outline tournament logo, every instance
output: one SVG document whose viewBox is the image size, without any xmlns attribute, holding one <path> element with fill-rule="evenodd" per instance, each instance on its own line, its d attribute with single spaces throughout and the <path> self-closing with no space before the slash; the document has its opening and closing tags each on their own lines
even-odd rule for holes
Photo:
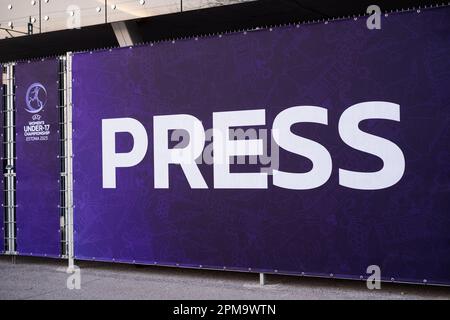
<svg viewBox="0 0 450 320">
<path fill-rule="evenodd" d="M 47 92 L 44 86 L 40 83 L 33 83 L 28 89 L 26 95 L 26 106 L 25 110 L 30 113 L 37 113 L 41 111 L 45 106 L 47 102 Z"/>
</svg>

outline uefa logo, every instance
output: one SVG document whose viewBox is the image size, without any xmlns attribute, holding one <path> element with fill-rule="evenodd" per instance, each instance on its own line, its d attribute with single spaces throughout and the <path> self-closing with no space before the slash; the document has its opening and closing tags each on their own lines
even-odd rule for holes
<svg viewBox="0 0 450 320">
<path fill-rule="evenodd" d="M 41 111 L 45 106 L 47 102 L 47 92 L 44 86 L 40 83 L 33 83 L 28 89 L 26 95 L 26 106 L 25 110 L 30 113 L 37 113 Z"/>
</svg>

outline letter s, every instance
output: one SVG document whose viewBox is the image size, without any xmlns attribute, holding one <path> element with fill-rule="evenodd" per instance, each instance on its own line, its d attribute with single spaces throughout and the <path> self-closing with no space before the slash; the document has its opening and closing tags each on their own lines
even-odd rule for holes
<svg viewBox="0 0 450 320">
<path fill-rule="evenodd" d="M 332 162 L 331 155 L 325 147 L 318 143 L 308 139 L 295 135 L 291 130 L 292 125 L 296 123 L 308 122 L 328 125 L 328 116 L 327 109 L 314 106 L 296 106 L 284 110 L 277 115 L 273 123 L 272 133 L 275 141 L 280 147 L 288 151 L 305 157 L 311 160 L 313 167 L 309 172 L 303 173 L 291 173 L 278 170 L 273 170 L 273 184 L 278 187 L 295 190 L 304 190 L 317 188 L 326 183 L 330 177 L 332 172 Z"/>
<path fill-rule="evenodd" d="M 375 190 L 387 188 L 396 184 L 403 176 L 405 169 L 405 159 L 402 150 L 394 143 L 386 139 L 361 131 L 358 126 L 361 121 L 369 119 L 383 119 L 396 121 L 400 122 L 400 105 L 388 102 L 373 101 L 356 104 L 350 107 L 342 113 L 339 123 L 339 133 L 343 141 L 352 148 L 374 155 L 382 159 L 384 164 L 382 169 L 376 172 L 358 172 L 339 169 L 339 184 L 349 188 L 364 190 Z"/>
</svg>

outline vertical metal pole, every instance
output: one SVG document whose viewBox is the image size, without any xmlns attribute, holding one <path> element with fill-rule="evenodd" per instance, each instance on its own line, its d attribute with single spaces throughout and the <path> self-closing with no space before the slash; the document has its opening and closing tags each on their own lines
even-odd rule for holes
<svg viewBox="0 0 450 320">
<path fill-rule="evenodd" d="M 8 64 L 6 67 L 6 108 L 4 111 L 4 145 L 4 155 L 6 160 L 6 164 L 4 174 L 4 180 L 6 188 L 6 200 L 4 205 L 6 214 L 5 228 L 6 244 L 6 254 L 12 255 L 16 255 L 16 222 L 15 181 L 15 108 L 15 83 L 14 78 L 15 64 Z"/>
<path fill-rule="evenodd" d="M 4 200 L 2 204 L 2 214 L 4 219 L 2 227 L 4 231 L 1 241 L 3 241 L 4 249 L 5 253 L 9 252 L 8 251 L 9 241 L 9 228 L 8 223 L 9 219 L 8 198 L 8 182 L 6 174 L 7 159 L 7 151 L 8 145 L 6 144 L 7 138 L 8 123 L 9 123 L 7 116 L 8 104 L 8 86 L 9 80 L 6 80 L 9 78 L 8 65 L 5 64 L 1 75 L 5 82 L 3 85 L 3 93 L 2 97 L 3 101 L 3 107 L 2 111 L 3 115 L 2 130 L 2 150 L 3 154 L 2 161 L 5 167 L 2 173 L 3 179 L 2 183 L 4 190 Z"/>
<path fill-rule="evenodd" d="M 74 246 L 73 213 L 74 206 L 73 199 L 73 164 L 72 135 L 72 106 L 73 108 L 72 99 L 72 53 L 68 52 L 66 56 L 66 72 L 65 76 L 66 92 L 65 100 L 66 109 L 65 107 L 66 115 L 65 136 L 66 152 L 66 193 L 67 221 L 66 219 L 67 227 L 66 233 L 67 239 L 68 249 L 67 251 L 69 268 L 72 270 L 74 266 Z"/>
<path fill-rule="evenodd" d="M 29 18 L 29 23 L 28 21 L 27 27 L 28 35 L 32 35 L 33 33 L 33 25 L 31 15 Z"/>
<path fill-rule="evenodd" d="M 67 152 L 66 117 L 66 100 L 67 91 L 66 76 L 67 70 L 66 65 L 66 56 L 64 56 L 59 58 L 59 104 L 58 108 L 59 118 L 59 133 L 60 153 L 58 157 L 60 161 L 60 175 L 59 179 L 60 193 L 60 203 L 58 207 L 60 208 L 60 215 L 61 223 L 60 227 L 61 239 L 61 256 L 68 259 L 67 219 Z"/>
<path fill-rule="evenodd" d="M 39 33 L 42 33 L 42 13 L 41 4 L 41 0 L 39 0 Z"/>
<path fill-rule="evenodd" d="M 259 274 L 260 278 L 260 286 L 264 286 L 266 282 L 265 274 L 263 273 L 261 273 Z"/>
<path fill-rule="evenodd" d="M 107 0 L 105 0 L 105 6 L 104 4 L 105 8 L 105 22 L 106 24 L 108 19 L 107 18 L 107 13 L 108 9 Z"/>
<path fill-rule="evenodd" d="M 179 11 L 183 12 L 183 0 L 180 0 L 180 8 L 181 10 Z"/>
<path fill-rule="evenodd" d="M 61 223 L 61 232 L 62 256 L 68 259 L 68 266 L 69 270 L 73 270 L 74 266 L 74 251 L 73 228 L 73 171 L 72 160 L 73 156 L 72 151 L 72 54 L 68 53 L 60 59 L 60 68 L 59 73 L 60 89 L 60 104 L 59 108 L 60 126 L 60 146 L 61 154 L 59 155 L 61 168 L 60 177 L 60 190 L 61 196 L 60 205 L 62 222 Z"/>
<path fill-rule="evenodd" d="M 11 146 L 9 142 L 12 138 L 11 130 L 13 125 L 12 113 L 13 105 L 14 92 L 13 88 L 14 84 L 13 78 L 14 76 L 13 71 L 13 67 L 11 64 L 7 66 L 7 100 L 6 98 L 7 107 L 5 115 L 6 119 L 6 125 L 7 127 L 5 139 L 6 148 L 6 152 L 5 154 L 7 159 L 6 164 L 6 170 L 5 174 L 7 190 L 6 189 L 7 197 L 6 205 L 7 213 L 7 234 L 8 254 L 13 254 L 14 250 L 13 220 L 12 213 L 11 182 L 12 164 L 11 158 L 12 154 Z"/>
</svg>

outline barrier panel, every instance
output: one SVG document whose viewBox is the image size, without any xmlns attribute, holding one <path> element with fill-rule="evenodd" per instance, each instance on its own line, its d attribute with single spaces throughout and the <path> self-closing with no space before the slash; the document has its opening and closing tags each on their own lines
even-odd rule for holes
<svg viewBox="0 0 450 320">
<path fill-rule="evenodd" d="M 382 30 L 368 30 L 364 19 L 291 26 L 74 55 L 73 80 L 70 54 L 61 58 L 1 66 L 2 166 L 3 175 L 0 253 L 73 258 L 72 182 L 75 186 L 75 255 L 80 259 L 328 277 L 366 279 L 373 266 L 380 267 L 382 280 L 450 285 L 449 150 L 450 8 L 435 9 L 384 16 Z M 74 140 L 75 180 L 72 179 L 72 132 Z M 72 79 L 73 83 L 75 131 L 72 131 Z"/>
<path fill-rule="evenodd" d="M 449 108 L 450 104 L 450 8 L 388 15 L 381 30 L 368 30 L 365 19 L 284 27 L 96 52 L 75 54 L 73 58 L 74 189 L 75 258 L 82 259 L 344 278 L 366 279 L 369 265 L 380 266 L 382 280 L 442 284 L 450 284 L 450 197 L 448 184 L 450 156 Z M 244 134 L 230 133 L 230 128 L 239 128 Z"/>
<path fill-rule="evenodd" d="M 16 140 L 17 158 L 16 168 L 17 180 L 16 193 L 17 203 L 16 213 L 17 225 L 17 250 L 19 255 L 25 255 L 59 257 L 61 253 L 60 216 L 60 163 L 59 159 L 60 149 L 58 112 L 59 104 L 59 59 L 54 58 L 35 62 L 24 62 L 16 64 L 16 104 L 17 110 L 16 121 L 17 131 Z"/>
<path fill-rule="evenodd" d="M 3 138 L 5 134 L 4 131 L 5 122 L 4 113 L 6 112 L 5 107 L 6 106 L 5 101 L 6 97 L 5 96 L 5 90 L 3 81 L 4 75 L 3 65 L 0 64 L 0 97 L 1 95 L 0 104 L 0 108 L 1 112 L 0 117 L 1 117 L 0 121 L 2 125 L 2 130 L 1 135 L 2 139 L 2 145 L 0 148 L 1 166 L 2 178 L 5 173 L 4 168 L 4 150 L 5 144 L 3 143 L 4 139 Z M 4 219 L 6 212 L 4 209 L 5 199 L 4 183 L 2 179 L 0 189 L 2 208 L 0 215 L 0 254 L 4 254 L 5 250 L 5 243 L 6 239 L 5 234 L 5 221 Z"/>
<path fill-rule="evenodd" d="M 449 171 L 448 106 L 450 97 L 446 87 L 449 82 L 449 9 L 438 9 L 425 12 L 391 15 L 380 32 L 367 31 L 364 21 L 343 21 L 325 25 L 295 26 L 244 34 L 183 41 L 94 53 L 77 54 L 74 58 L 75 233 L 76 258 L 117 261 L 359 278 L 370 264 L 380 265 L 385 280 L 449 283 L 449 196 L 446 184 Z M 229 175 L 226 168 L 202 163 L 196 171 L 190 162 L 183 168 L 168 163 L 177 161 L 167 150 L 167 143 L 157 143 L 154 134 L 166 140 L 168 131 L 176 129 L 198 133 L 196 120 L 189 117 L 159 117 L 179 114 L 196 116 L 204 130 L 225 123 L 232 127 L 276 127 L 281 136 L 278 174 L 268 179 L 253 165 L 231 166 L 233 172 L 253 172 L 253 175 Z M 224 114 L 220 111 L 248 111 Z M 318 143 L 304 141 L 302 135 Z M 303 173 L 289 176 L 282 172 Z M 316 107 L 293 109 L 305 105 Z M 286 132 L 292 126 L 293 135 Z M 224 153 L 222 144 L 217 149 Z"/>
</svg>

